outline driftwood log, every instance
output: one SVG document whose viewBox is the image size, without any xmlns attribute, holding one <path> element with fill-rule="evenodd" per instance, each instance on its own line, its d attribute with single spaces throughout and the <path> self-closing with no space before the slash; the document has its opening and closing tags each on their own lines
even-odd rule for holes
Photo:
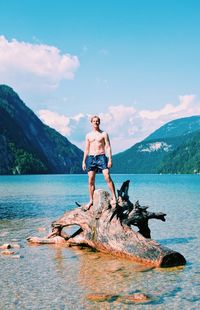
<svg viewBox="0 0 200 310">
<path fill-rule="evenodd" d="M 158 219 L 165 221 L 166 214 L 160 212 L 156 213 L 147 211 L 147 207 L 141 207 L 138 201 L 134 204 L 129 200 L 128 192 L 129 186 L 129 181 L 125 181 L 118 192 L 118 202 L 116 206 L 111 206 L 109 193 L 100 189 L 95 191 L 93 206 L 87 211 L 84 205 L 78 205 L 79 207 L 73 210 L 67 212 L 57 220 L 52 223 L 52 233 L 45 238 L 29 237 L 27 240 L 32 243 L 46 244 L 55 243 L 64 243 L 70 245 L 82 245 L 91 247 L 101 251 L 130 259 L 135 261 L 152 265 L 156 267 L 168 267 L 185 265 L 186 259 L 179 253 L 161 245 L 155 241 L 151 239 L 150 231 L 148 224 L 148 219 Z M 79 227 L 74 234 L 69 235 L 64 232 L 63 227 L 75 225 Z M 132 226 L 138 226 L 139 232 L 134 231 Z"/>
</svg>

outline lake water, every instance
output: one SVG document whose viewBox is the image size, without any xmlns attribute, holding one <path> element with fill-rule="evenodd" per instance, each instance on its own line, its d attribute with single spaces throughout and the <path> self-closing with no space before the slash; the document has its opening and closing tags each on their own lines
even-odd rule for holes
<svg viewBox="0 0 200 310">
<path fill-rule="evenodd" d="M 200 309 L 200 303 L 200 185 L 200 175 L 112 175 L 116 188 L 120 188 L 123 181 L 130 179 L 130 200 L 134 202 L 139 199 L 141 205 L 149 205 L 149 211 L 159 211 L 167 213 L 166 222 L 151 219 L 150 224 L 153 239 L 183 254 L 187 261 L 185 267 L 163 269 L 157 268 L 152 268 L 108 255 L 86 249 L 63 247 L 53 245 L 31 246 L 26 241 L 27 236 L 43 236 L 49 233 L 51 222 L 59 217 L 67 210 L 75 208 L 75 201 L 86 203 L 88 198 L 87 175 L 46 175 L 42 176 L 0 176 L 0 244 L 12 242 L 18 243 L 21 247 L 17 251 L 20 257 L 16 258 L 0 255 L 0 309 L 114 309 L 165 309 Z M 125 296 L 136 292 L 143 293 L 150 296 L 150 301 L 146 303 L 128 303 L 128 300 L 112 299 L 108 301 L 98 302 L 88 300 L 88 294 L 98 293 Z M 101 174 L 97 175 L 97 187 L 108 190 Z M 46 227 L 46 232 L 37 232 L 38 227 Z"/>
</svg>

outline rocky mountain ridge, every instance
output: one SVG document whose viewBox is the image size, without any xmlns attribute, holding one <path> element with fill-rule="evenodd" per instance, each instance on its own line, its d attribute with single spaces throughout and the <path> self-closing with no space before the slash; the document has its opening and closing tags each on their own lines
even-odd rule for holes
<svg viewBox="0 0 200 310">
<path fill-rule="evenodd" d="M 0 167 L 0 174 L 23 174 L 46 173 L 82 173 L 81 165 L 83 153 L 80 149 L 71 143 L 70 141 L 55 130 L 44 124 L 42 122 L 24 103 L 13 90 L 13 89 L 5 85 L 0 85 Z"/>
</svg>

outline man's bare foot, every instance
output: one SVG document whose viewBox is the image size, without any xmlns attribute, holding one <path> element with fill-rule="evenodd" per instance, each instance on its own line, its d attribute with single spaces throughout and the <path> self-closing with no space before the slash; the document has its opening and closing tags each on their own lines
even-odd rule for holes
<svg viewBox="0 0 200 310">
<path fill-rule="evenodd" d="M 93 204 L 93 202 L 91 201 L 85 205 L 84 204 L 82 208 L 84 212 L 85 211 L 86 211 L 90 209 L 90 208 Z"/>
</svg>

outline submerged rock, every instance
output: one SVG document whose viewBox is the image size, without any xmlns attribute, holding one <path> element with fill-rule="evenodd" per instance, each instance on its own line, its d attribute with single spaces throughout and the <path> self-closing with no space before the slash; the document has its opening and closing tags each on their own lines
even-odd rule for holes
<svg viewBox="0 0 200 310">
<path fill-rule="evenodd" d="M 134 303 L 139 303 L 148 302 L 152 299 L 149 296 L 143 293 L 134 293 L 130 295 L 117 295 L 102 293 L 92 293 L 87 295 L 87 299 L 90 301 L 97 302 L 109 302 L 109 303 L 117 301 L 117 302 L 129 304 Z"/>
<path fill-rule="evenodd" d="M 1 244 L 0 249 L 7 249 L 11 248 L 11 244 L 7 243 L 2 245 Z"/>
<path fill-rule="evenodd" d="M 133 303 L 144 302 L 148 302 L 150 301 L 150 297 L 147 295 L 143 293 L 134 293 L 134 294 L 122 296 L 117 300 L 124 303 Z"/>
<path fill-rule="evenodd" d="M 119 297 L 116 295 L 109 294 L 99 293 L 92 293 L 94 294 L 89 294 L 87 295 L 87 299 L 91 301 L 100 302 L 108 301 L 110 302 L 115 300 Z"/>
<path fill-rule="evenodd" d="M 9 232 L 5 231 L 0 233 L 0 237 L 4 237 L 8 235 L 8 233 Z"/>
<path fill-rule="evenodd" d="M 12 255 L 16 253 L 17 252 L 9 250 L 5 250 L 1 252 L 0 253 L 2 255 Z"/>
<path fill-rule="evenodd" d="M 10 256 L 13 258 L 18 259 L 22 258 L 22 256 L 17 254 L 17 255 Z"/>
</svg>

